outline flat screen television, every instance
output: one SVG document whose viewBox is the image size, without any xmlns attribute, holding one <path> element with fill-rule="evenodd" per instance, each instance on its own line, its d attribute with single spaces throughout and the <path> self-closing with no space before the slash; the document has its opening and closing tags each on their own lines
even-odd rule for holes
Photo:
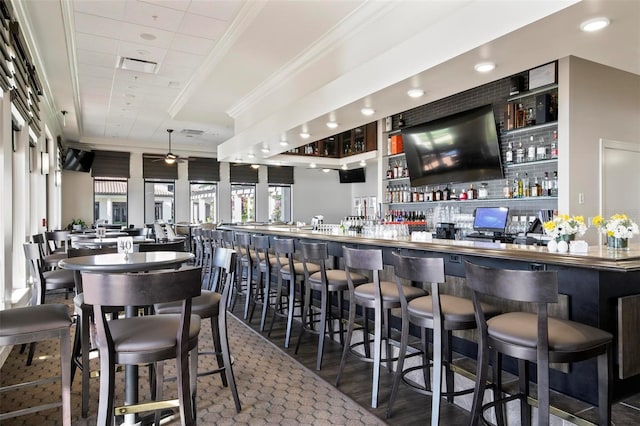
<svg viewBox="0 0 640 426">
<path fill-rule="evenodd" d="M 473 227 L 475 231 L 484 232 L 504 233 L 506 228 L 509 208 L 505 207 L 476 207 L 474 214 L 474 218 Z"/>
<path fill-rule="evenodd" d="M 340 183 L 357 183 L 366 182 L 365 169 L 363 168 L 355 168 L 357 169 L 345 170 L 339 169 L 339 175 Z"/>
<path fill-rule="evenodd" d="M 411 186 L 418 186 L 470 182 L 503 178 L 504 174 L 501 162 L 499 141 L 493 109 L 490 104 L 441 118 L 402 130 L 403 142 Z"/>
<path fill-rule="evenodd" d="M 79 149 L 73 148 L 67 148 L 63 165 L 63 169 L 67 170 L 85 172 L 89 172 L 91 168 L 94 158 L 95 153 L 92 151 L 84 151 Z"/>
</svg>

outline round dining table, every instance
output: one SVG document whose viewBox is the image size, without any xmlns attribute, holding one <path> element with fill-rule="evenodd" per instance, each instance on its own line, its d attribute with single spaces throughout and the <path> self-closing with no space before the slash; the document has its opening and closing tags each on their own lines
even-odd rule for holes
<svg viewBox="0 0 640 426">
<path fill-rule="evenodd" d="M 158 251 L 156 252 L 136 252 L 127 254 L 121 253 L 113 253 L 84 256 L 63 259 L 57 264 L 61 268 L 81 272 L 104 273 L 117 273 L 138 272 L 176 267 L 193 259 L 194 255 L 188 252 Z M 125 365 L 125 405 L 135 404 L 139 401 L 138 388 L 138 367 L 134 365 Z M 125 414 L 123 424 L 132 425 L 139 423 L 136 414 Z M 137 309 L 133 307 L 125 307 L 126 317 L 135 316 Z"/>
</svg>

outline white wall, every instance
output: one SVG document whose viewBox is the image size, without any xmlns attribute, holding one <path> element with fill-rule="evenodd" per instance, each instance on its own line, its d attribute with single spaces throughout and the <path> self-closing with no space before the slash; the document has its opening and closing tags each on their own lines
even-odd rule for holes
<svg viewBox="0 0 640 426">
<path fill-rule="evenodd" d="M 89 225 L 93 223 L 93 179 L 90 173 L 64 170 L 62 173 L 62 211 L 60 228 L 65 229 L 72 219 L 82 219 Z"/>
<path fill-rule="evenodd" d="M 319 169 L 308 169 L 295 167 L 294 172 L 294 183 L 292 192 L 293 204 L 293 221 L 300 221 L 309 224 L 314 215 L 324 215 L 324 223 L 339 223 L 343 217 L 351 215 L 352 187 L 365 184 L 339 184 L 338 171 L 323 172 Z"/>
<path fill-rule="evenodd" d="M 640 139 L 640 76 L 622 71 L 576 57 L 570 57 L 561 59 L 559 81 L 559 149 L 559 211 L 573 215 L 582 215 L 587 219 L 599 214 L 599 142 L 601 138 L 619 141 L 639 143 Z M 591 244 L 597 242 L 597 233 L 595 229 L 590 229 L 585 238 Z M 640 166 L 634 170 L 638 180 L 640 180 Z M 620 196 L 628 196 L 622 188 Z"/>
</svg>

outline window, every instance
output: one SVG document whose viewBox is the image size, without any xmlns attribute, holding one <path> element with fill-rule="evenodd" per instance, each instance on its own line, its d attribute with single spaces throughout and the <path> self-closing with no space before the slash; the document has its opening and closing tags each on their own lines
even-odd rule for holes
<svg viewBox="0 0 640 426">
<path fill-rule="evenodd" d="M 94 179 L 94 223 L 104 223 L 122 225 L 128 226 L 128 207 L 127 200 L 128 184 L 127 180 L 117 179 Z"/>
<path fill-rule="evenodd" d="M 231 184 L 231 219 L 233 223 L 242 222 L 251 222 L 255 221 L 255 185 L 251 184 Z"/>
<path fill-rule="evenodd" d="M 145 223 L 149 224 L 158 221 L 166 223 L 173 223 L 175 218 L 175 186 L 174 181 L 149 181 L 145 180 Z"/>
<path fill-rule="evenodd" d="M 191 223 L 217 223 L 217 185 L 214 183 L 190 183 L 190 201 Z"/>
<path fill-rule="evenodd" d="M 291 186 L 287 185 L 278 185 L 280 186 L 270 185 L 269 188 L 269 220 L 272 222 L 291 222 Z"/>
</svg>

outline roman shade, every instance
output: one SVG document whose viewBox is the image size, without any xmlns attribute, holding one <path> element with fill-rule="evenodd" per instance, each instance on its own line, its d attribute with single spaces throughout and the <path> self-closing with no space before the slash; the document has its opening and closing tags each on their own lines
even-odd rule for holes
<svg viewBox="0 0 640 426">
<path fill-rule="evenodd" d="M 258 169 L 253 169 L 250 164 L 246 164 L 230 163 L 230 182 L 235 183 L 259 183 L 258 173 Z"/>
<path fill-rule="evenodd" d="M 220 171 L 219 162 L 214 158 L 189 157 L 188 166 L 188 180 L 194 182 L 205 182 L 220 181 Z"/>
<path fill-rule="evenodd" d="M 161 158 L 157 155 L 143 154 L 143 179 L 174 180 L 178 179 L 177 161 L 173 164 L 168 164 Z"/>
<path fill-rule="evenodd" d="M 294 184 L 294 174 L 292 166 L 268 166 L 268 184 Z"/>
<path fill-rule="evenodd" d="M 130 178 L 130 152 L 107 151 L 93 150 L 95 154 L 91 172 L 92 177 L 125 178 Z"/>
</svg>

